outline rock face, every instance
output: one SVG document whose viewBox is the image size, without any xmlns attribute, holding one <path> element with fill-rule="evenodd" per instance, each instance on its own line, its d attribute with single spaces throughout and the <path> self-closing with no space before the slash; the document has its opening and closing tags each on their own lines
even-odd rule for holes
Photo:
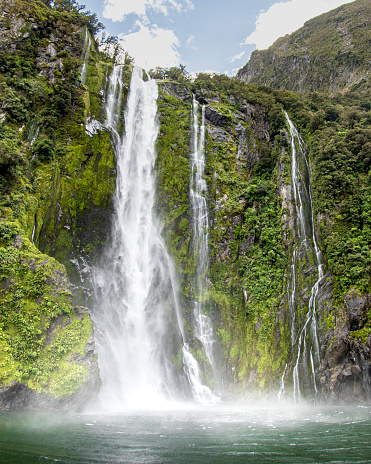
<svg viewBox="0 0 371 464">
<path fill-rule="evenodd" d="M 206 148 L 206 175 L 210 216 L 210 275 L 205 282 L 205 305 L 217 331 L 221 350 L 219 354 L 225 384 L 229 393 L 249 389 L 277 389 L 283 373 L 288 392 L 292 387 L 293 369 L 297 361 L 298 339 L 305 324 L 312 289 L 319 276 L 313 251 L 309 252 L 306 244 L 299 248 L 294 271 L 292 267 L 293 251 L 301 241 L 297 231 L 298 221 L 291 177 L 291 147 L 288 129 L 278 122 L 260 105 L 230 92 L 227 97 L 220 92 L 200 89 L 198 84 L 195 98 L 204 109 L 207 136 Z M 357 402 L 370 400 L 369 369 L 370 355 L 368 343 L 364 335 L 369 333 L 369 297 L 356 291 L 349 291 L 342 305 L 334 305 L 334 282 L 330 266 L 324 262 L 324 273 L 316 300 L 319 359 L 316 374 L 317 399 L 336 402 Z M 162 164 L 165 158 L 162 147 L 172 147 L 166 152 L 167 162 L 159 166 L 159 192 L 166 189 L 166 195 L 176 196 L 166 182 L 165 170 L 176 165 L 184 154 L 177 130 L 190 119 L 188 93 L 165 83 L 160 85 L 160 90 L 172 97 L 163 97 L 169 114 L 160 103 L 160 121 L 167 121 L 160 126 L 158 158 Z M 185 204 L 177 203 L 181 216 L 174 221 L 173 202 L 169 201 L 169 212 L 163 217 L 168 229 L 173 255 L 178 257 L 178 271 L 183 277 L 184 306 L 191 306 L 193 297 L 188 285 L 192 259 L 191 220 Z M 316 216 L 314 233 L 319 246 L 324 247 L 321 227 L 333 228 L 333 219 L 328 212 Z M 181 170 L 172 170 L 172 180 L 179 190 L 181 180 L 185 199 L 188 187 Z M 313 376 L 310 382 L 301 382 L 303 396 L 314 397 Z M 172 118 L 175 135 L 165 143 L 166 131 L 169 127 Z M 316 184 L 312 183 L 312 191 L 316 190 Z M 293 287 L 296 295 L 290 294 Z M 311 177 L 310 167 L 307 176 Z"/>
<path fill-rule="evenodd" d="M 336 328 L 327 334 L 326 350 L 318 372 L 320 392 L 320 399 L 329 402 L 350 402 L 369 401 L 371 397 L 371 338 L 369 334 L 365 341 L 358 335 L 367 322 L 367 314 L 370 308 L 370 294 L 362 294 L 352 289 L 344 298 L 344 306 L 342 316 Z"/>
<path fill-rule="evenodd" d="M 33 246 L 16 225 L 3 219 L 0 223 L 0 241 L 1 247 L 0 268 L 2 279 L 0 286 L 0 348 L 2 356 L 0 366 L 0 409 L 22 409 L 26 408 L 82 410 L 87 403 L 96 399 L 100 383 L 94 344 L 92 324 L 86 308 L 71 308 L 71 295 L 65 269 L 52 258 L 42 254 Z"/>
<path fill-rule="evenodd" d="M 369 66 L 370 54 L 369 50 L 371 17 L 371 6 L 368 0 L 357 0 L 331 11 L 309 21 L 301 28 L 292 34 L 279 39 L 270 47 L 266 50 L 253 52 L 248 63 L 238 71 L 237 77 L 248 84 L 265 85 L 278 89 L 286 89 L 305 93 L 313 91 L 325 91 L 336 92 L 347 89 L 354 85 L 369 88 L 370 71 Z"/>
<path fill-rule="evenodd" d="M 114 184 L 113 155 L 108 134 L 101 132 L 90 138 L 84 131 L 84 111 L 80 111 L 86 103 L 92 116 L 101 112 L 101 96 L 95 105 L 89 101 L 89 92 L 79 82 L 79 69 L 82 47 L 83 23 L 77 15 L 52 10 L 40 2 L 27 2 L 20 0 L 0 1 L 0 53 L 2 84 L 0 91 L 3 111 L 2 131 L 17 126 L 15 139 L 11 142 L 21 153 L 5 150 L 16 158 L 10 161 L 11 167 L 19 161 L 23 172 L 21 181 L 1 156 L 0 259 L 0 409 L 36 408 L 80 410 L 90 401 L 96 401 L 100 381 L 94 346 L 92 322 L 88 310 L 72 305 L 70 278 L 74 281 L 77 305 L 88 301 L 81 296 L 81 281 L 87 274 L 74 273 L 73 258 L 85 260 L 95 252 L 92 242 L 102 245 L 108 232 L 112 189 Z M 87 193 L 87 178 L 94 181 L 96 196 Z M 81 146 L 85 154 L 76 165 L 76 147 L 81 155 Z M 91 172 L 101 173 L 99 183 L 92 179 Z M 107 195 L 98 186 L 107 185 Z M 86 200 L 86 206 L 81 207 L 82 195 Z M 106 224 L 106 228 L 99 228 L 100 221 Z M 69 266 L 69 280 L 64 264 Z M 96 99 L 99 88 L 92 91 Z M 73 203 L 79 204 L 77 215 Z M 71 183 L 70 169 L 75 180 Z M 71 127 L 75 135 L 71 141 Z M 83 228 L 90 223 L 89 231 Z"/>
<path fill-rule="evenodd" d="M 208 186 L 207 194 L 209 209 L 210 273 L 205 279 L 204 305 L 208 315 L 212 318 L 219 349 L 215 355 L 219 373 L 225 387 L 224 394 L 237 394 L 248 388 L 258 388 L 266 382 L 267 389 L 276 382 L 272 372 L 273 358 L 277 350 L 274 329 L 269 322 L 276 311 L 273 295 L 282 282 L 284 265 L 277 271 L 276 265 L 270 266 L 261 253 L 262 245 L 269 248 L 273 242 L 280 251 L 278 259 L 285 261 L 281 232 L 281 205 L 277 198 L 273 178 L 273 169 L 268 171 L 265 179 L 257 173 L 265 164 L 274 144 L 274 134 L 266 110 L 251 98 L 229 92 L 227 98 L 219 91 L 203 89 L 196 80 L 195 97 L 199 104 L 199 123 L 202 105 L 204 106 L 206 141 L 205 151 L 206 157 L 205 175 Z M 189 127 L 191 120 L 191 104 L 182 98 L 176 98 L 182 93 L 170 91 L 167 83 L 160 83 L 159 111 L 161 124 L 158 142 L 158 193 L 165 230 L 164 235 L 176 262 L 179 275 L 183 307 L 187 323 L 192 326 L 192 319 L 187 311 L 197 296 L 193 294 L 194 252 L 192 244 L 192 217 L 189 210 L 189 162 L 187 158 L 190 148 Z M 264 292 L 266 297 L 265 306 L 268 310 L 262 312 L 259 308 Z M 272 239 L 265 241 L 264 231 L 269 226 Z M 281 152 L 277 150 L 274 155 L 274 165 Z M 180 128 L 187 128 L 185 139 Z M 272 250 L 271 255 L 275 261 L 276 251 Z"/>
<path fill-rule="evenodd" d="M 40 35 L 43 41 L 37 52 L 36 61 L 36 67 L 40 76 L 45 76 L 51 84 L 55 82 L 55 73 L 63 71 L 63 61 L 61 57 L 57 53 L 66 52 L 72 56 L 76 55 L 80 55 L 82 48 L 80 37 L 82 33 L 82 27 L 80 26 L 59 22 L 59 28 L 51 27 L 54 21 L 53 15 L 49 13 L 41 21 L 39 17 L 41 12 L 36 5 L 29 4 L 16 0 L 0 1 L 2 13 L 0 15 L 0 50 L 15 51 L 20 43 L 35 38 L 35 35 Z"/>
<path fill-rule="evenodd" d="M 96 404 L 101 382 L 96 357 L 94 345 L 94 339 L 92 336 L 84 350 L 84 354 L 75 356 L 74 362 L 78 365 L 85 366 L 88 370 L 84 383 L 71 394 L 63 396 L 56 397 L 45 391 L 39 391 L 29 388 L 26 384 L 22 384 L 18 381 L 14 381 L 10 384 L 4 387 L 0 388 L 0 410 L 23 410 L 27 409 L 54 410 L 69 412 L 76 412 L 83 411 L 86 407 L 90 407 Z"/>
</svg>

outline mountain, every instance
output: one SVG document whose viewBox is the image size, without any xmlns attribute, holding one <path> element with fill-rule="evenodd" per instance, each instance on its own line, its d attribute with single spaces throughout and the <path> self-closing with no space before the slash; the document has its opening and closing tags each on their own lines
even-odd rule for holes
<svg viewBox="0 0 371 464">
<path fill-rule="evenodd" d="M 334 92 L 343 91 L 352 87 L 369 88 L 371 56 L 370 46 L 371 40 L 371 3 L 367 0 L 356 0 L 306 22 L 304 26 L 293 33 L 279 39 L 267 49 L 253 52 L 248 63 L 238 71 L 237 78 L 249 84 L 264 85 L 277 89 L 285 89 L 297 92 L 325 91 Z"/>
<path fill-rule="evenodd" d="M 311 93 L 303 94 L 246 84 L 240 80 L 200 73 L 194 81 L 180 68 L 151 71 L 158 88 L 156 144 L 154 211 L 161 235 L 154 252 L 165 270 L 169 254 L 177 280 L 177 305 L 171 303 L 171 292 L 163 299 L 146 299 L 146 308 L 163 304 L 162 313 L 167 314 L 169 325 L 177 319 L 189 351 L 200 366 L 202 382 L 228 397 L 254 391 L 298 395 L 330 401 L 362 401 L 371 399 L 371 105 L 367 87 L 352 88 L 344 94 Z M 58 9 L 38 0 L 0 0 L 0 199 L 0 407 L 14 409 L 24 407 L 78 409 L 97 396 L 102 376 L 99 370 L 93 327 L 96 291 L 92 279 L 111 238 L 117 171 L 115 143 L 127 130 L 123 118 L 131 84 L 132 59 L 116 47 L 111 54 L 104 51 L 116 46 L 113 38 L 99 47 L 94 37 L 94 18 L 80 14 L 70 2 L 58 2 Z M 199 271 L 199 248 L 195 242 L 195 220 L 191 184 L 197 173 L 191 165 L 194 155 L 195 132 L 204 142 L 204 171 L 200 203 L 207 205 L 208 219 L 203 232 L 208 241 L 208 263 Z M 201 302 L 206 315 L 213 323 L 216 375 L 214 379 L 194 319 L 195 302 Z M 167 372 L 178 372 L 184 381 L 184 361 L 178 338 L 168 336 L 158 342 L 166 345 Z M 108 267 L 124 268 L 125 251 L 109 260 Z M 112 94 L 117 103 L 111 107 L 115 130 L 108 124 L 106 107 Z M 119 74 L 121 78 L 114 93 L 110 85 Z M 147 284 L 149 288 L 160 287 L 157 277 Z M 157 328 L 157 318 L 152 316 L 153 329 Z M 195 105 L 200 115 L 195 125 Z M 147 111 L 137 111 L 138 120 Z M 119 326 L 112 320 L 112 331 Z"/>
</svg>

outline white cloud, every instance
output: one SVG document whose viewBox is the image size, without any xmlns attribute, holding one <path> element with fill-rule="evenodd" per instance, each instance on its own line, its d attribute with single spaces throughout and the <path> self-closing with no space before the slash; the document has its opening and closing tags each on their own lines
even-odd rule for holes
<svg viewBox="0 0 371 464">
<path fill-rule="evenodd" d="M 231 64 L 232 63 L 238 60 L 239 60 L 245 55 L 246 51 L 242 51 L 241 53 L 237 54 L 230 59 Z"/>
<path fill-rule="evenodd" d="M 103 17 L 107 19 L 111 19 L 113 21 L 121 21 L 128 15 L 132 13 L 139 15 L 145 15 L 146 10 L 147 0 L 127 0 L 123 2 L 119 0 L 106 0 L 103 13 Z"/>
<path fill-rule="evenodd" d="M 255 44 L 258 50 L 264 49 L 270 46 L 278 38 L 293 32 L 302 26 L 308 20 L 323 13 L 331 10 L 345 3 L 350 3 L 350 1 L 342 0 L 293 0 L 286 2 L 275 3 L 265 12 L 260 13 L 255 24 L 255 30 L 246 39 L 244 44 Z"/>
<path fill-rule="evenodd" d="M 140 29 L 127 35 L 121 34 L 118 36 L 124 48 L 135 60 L 135 64 L 147 70 L 158 66 L 162 67 L 166 67 L 178 66 L 180 62 L 180 56 L 178 50 L 180 44 L 178 38 L 172 30 L 163 29 L 156 26 L 147 27 L 137 20 L 136 26 Z"/>
<path fill-rule="evenodd" d="M 130 14 L 135 14 L 140 17 L 145 16 L 148 10 L 152 10 L 163 13 L 166 16 L 169 12 L 169 8 L 172 8 L 180 12 L 195 8 L 190 0 L 105 0 L 103 15 L 104 18 L 109 19 L 115 22 L 118 21 L 122 21 Z"/>
<path fill-rule="evenodd" d="M 194 50 L 198 49 L 197 48 L 195 44 L 195 37 L 194 35 L 190 35 L 187 40 L 186 42 L 186 46 L 191 49 Z"/>
</svg>

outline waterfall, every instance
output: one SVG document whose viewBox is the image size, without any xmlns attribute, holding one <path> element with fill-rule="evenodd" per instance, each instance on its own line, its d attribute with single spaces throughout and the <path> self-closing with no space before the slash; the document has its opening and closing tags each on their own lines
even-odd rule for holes
<svg viewBox="0 0 371 464">
<path fill-rule="evenodd" d="M 86 82 L 87 69 L 91 44 L 91 40 L 90 35 L 88 31 L 88 29 L 86 29 L 85 33 L 85 37 L 83 49 L 83 57 L 82 55 L 83 63 L 81 69 L 81 77 L 80 79 L 83 84 L 87 83 Z"/>
<path fill-rule="evenodd" d="M 33 146 L 38 137 L 39 133 L 40 127 L 38 124 L 38 120 L 39 118 L 37 114 L 36 116 L 32 121 L 27 131 L 26 132 L 27 136 L 26 137 L 26 141 L 29 142 L 31 147 Z M 26 174 L 26 177 L 29 178 L 31 173 L 31 169 L 34 161 L 36 157 L 36 152 L 34 152 L 30 160 Z"/>
<path fill-rule="evenodd" d="M 26 140 L 27 141 L 29 142 L 31 146 L 33 146 L 39 134 L 40 127 L 38 124 L 38 118 L 39 120 L 38 114 L 32 121 L 28 130 L 28 132 Z"/>
<path fill-rule="evenodd" d="M 296 209 L 298 244 L 293 252 L 288 291 L 288 299 L 291 321 L 291 336 L 292 348 L 297 347 L 297 355 L 293 370 L 294 400 L 301 399 L 301 379 L 304 379 L 308 386 L 312 384 L 315 394 L 317 390 L 315 372 L 320 362 L 320 353 L 317 329 L 317 310 L 316 306 L 319 287 L 323 277 L 323 261 L 321 252 L 316 242 L 309 174 L 309 168 L 306 156 L 306 147 L 297 130 L 285 111 L 286 118 L 290 128 L 292 156 L 291 169 L 292 184 Z M 304 255 L 313 257 L 317 273 L 317 279 L 311 289 L 307 312 L 301 330 L 296 331 L 297 321 L 296 285 L 295 274 L 300 262 L 300 257 Z"/>
<path fill-rule="evenodd" d="M 205 165 L 205 106 L 202 104 L 201 115 L 201 124 L 199 127 L 199 104 L 193 94 L 192 116 L 192 151 L 190 160 L 191 164 L 190 195 L 191 204 L 193 215 L 193 252 L 197 255 L 197 260 L 195 280 L 195 292 L 197 299 L 194 303 L 194 307 L 193 311 L 196 331 L 196 337 L 201 341 L 215 378 L 215 369 L 214 350 L 215 339 L 211 319 L 204 314 L 203 302 L 204 296 L 204 285 L 205 275 L 208 269 L 209 257 L 208 247 L 209 231 L 209 213 L 206 199 L 207 191 L 207 185 L 204 177 Z"/>
<path fill-rule="evenodd" d="M 98 360 L 102 382 L 99 399 L 104 407 L 115 411 L 128 408 L 159 408 L 169 400 L 179 398 L 186 389 L 198 400 L 203 400 L 205 392 L 194 365 L 195 361 L 188 349 L 177 294 L 176 282 L 172 263 L 159 232 L 161 228 L 154 215 L 155 195 L 155 178 L 154 174 L 155 144 L 158 132 L 157 111 L 158 88 L 154 80 L 143 81 L 141 68 L 134 68 L 125 113 L 125 134 L 120 136 L 120 118 L 122 94 L 122 66 L 114 66 L 110 77 L 106 102 L 106 127 L 110 129 L 117 162 L 117 177 L 112 237 L 101 266 L 94 270 L 94 283 L 96 298 L 94 316 Z"/>
</svg>

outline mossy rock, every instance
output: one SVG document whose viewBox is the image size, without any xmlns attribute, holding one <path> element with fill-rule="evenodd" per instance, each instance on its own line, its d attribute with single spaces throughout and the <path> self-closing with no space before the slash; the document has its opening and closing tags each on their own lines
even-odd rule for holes
<svg viewBox="0 0 371 464">
<path fill-rule="evenodd" d="M 0 383 L 3 397 L 3 406 L 6 407 L 6 393 L 16 385 L 25 385 L 30 390 L 44 393 L 51 398 L 67 398 L 83 387 L 90 379 L 97 368 L 96 361 L 87 359 L 92 357 L 92 322 L 86 312 L 72 308 L 68 281 L 64 267 L 54 259 L 41 253 L 23 234 L 17 223 L 3 220 L 0 223 L 0 349 L 1 353 L 0 374 Z"/>
</svg>

